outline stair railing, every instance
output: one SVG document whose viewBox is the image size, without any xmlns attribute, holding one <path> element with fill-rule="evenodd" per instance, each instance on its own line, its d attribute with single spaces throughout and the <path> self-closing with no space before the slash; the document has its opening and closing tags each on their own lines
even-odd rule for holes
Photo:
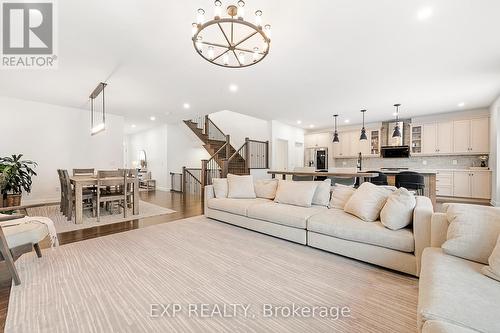
<svg viewBox="0 0 500 333">
<path fill-rule="evenodd" d="M 226 142 L 207 160 L 202 160 L 201 182 L 204 186 L 212 184 L 212 179 L 217 178 L 222 178 L 224 161 L 227 159 L 228 153 L 230 147 L 229 140 L 229 136 L 225 138 Z M 223 159 L 222 165 L 219 165 L 217 159 L 222 151 L 223 152 L 225 157 L 227 157 Z"/>
<path fill-rule="evenodd" d="M 202 185 L 201 178 L 202 168 L 191 168 L 183 167 L 182 172 L 182 192 L 189 194 L 200 194 L 202 191 Z"/>
<path fill-rule="evenodd" d="M 206 115 L 205 118 L 205 134 L 207 134 L 209 140 L 220 141 L 226 141 L 226 136 L 218 126 Z"/>
<path fill-rule="evenodd" d="M 228 158 L 224 168 L 223 177 L 227 176 L 228 168 L 248 174 L 250 169 L 269 169 L 269 141 L 264 141 L 252 140 L 248 138 L 245 138 L 245 143 L 233 154 Z M 243 160 L 244 162 L 243 166 L 237 164 L 238 158 Z"/>
</svg>

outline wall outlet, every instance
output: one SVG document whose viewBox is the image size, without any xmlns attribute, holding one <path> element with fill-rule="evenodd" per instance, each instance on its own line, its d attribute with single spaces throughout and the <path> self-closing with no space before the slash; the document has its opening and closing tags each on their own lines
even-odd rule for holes
<svg viewBox="0 0 500 333">
<path fill-rule="evenodd" d="M 459 164 L 458 163 L 458 161 L 456 160 L 452 160 L 452 164 L 455 165 Z"/>
<path fill-rule="evenodd" d="M 346 166 L 347 164 L 346 160 L 345 162 L 344 160 L 342 163 L 343 166 Z"/>
<path fill-rule="evenodd" d="M 422 163 L 424 164 L 422 165 L 427 165 L 427 161 L 425 160 L 424 159 Z"/>
</svg>

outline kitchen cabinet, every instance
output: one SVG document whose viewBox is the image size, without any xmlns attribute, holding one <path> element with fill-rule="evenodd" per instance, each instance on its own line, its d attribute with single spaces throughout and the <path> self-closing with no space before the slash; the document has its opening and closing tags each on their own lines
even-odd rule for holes
<svg viewBox="0 0 500 333">
<path fill-rule="evenodd" d="M 422 148 L 421 150 L 423 154 L 448 154 L 453 152 L 453 122 L 449 121 L 445 122 L 440 122 L 424 124 L 422 127 L 422 137 L 421 142 Z"/>
<path fill-rule="evenodd" d="M 437 139 L 437 125 L 436 123 L 433 123 L 429 124 L 424 124 L 423 127 L 422 148 L 422 153 L 425 154 L 433 154 L 437 153 L 436 145 Z"/>
<path fill-rule="evenodd" d="M 360 131 L 358 130 L 339 132 L 339 143 L 333 144 L 333 148 L 334 156 L 338 158 L 351 158 L 358 157 L 359 152 L 361 152 L 363 156 L 380 156 L 380 130 L 371 130 L 367 129 L 368 140 L 364 141 L 359 140 L 360 135 Z"/>
<path fill-rule="evenodd" d="M 453 196 L 466 198 L 489 199 L 491 198 L 491 173 L 483 171 L 453 171 Z"/>
<path fill-rule="evenodd" d="M 326 132 L 327 133 L 316 133 L 305 135 L 304 139 L 305 143 L 305 148 L 328 148 L 331 146 L 330 133 Z"/>
<path fill-rule="evenodd" d="M 453 153 L 489 153 L 489 118 L 479 118 L 475 119 L 453 121 Z"/>
<path fill-rule="evenodd" d="M 451 172 L 446 172 L 438 171 L 436 175 L 436 192 L 437 196 L 449 196 L 449 197 L 453 196 L 453 173 Z"/>
</svg>

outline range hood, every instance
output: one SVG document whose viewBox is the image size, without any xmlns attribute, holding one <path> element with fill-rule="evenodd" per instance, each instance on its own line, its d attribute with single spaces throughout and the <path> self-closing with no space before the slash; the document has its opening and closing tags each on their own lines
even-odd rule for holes
<svg viewBox="0 0 500 333">
<path fill-rule="evenodd" d="M 410 138 L 411 125 L 409 120 L 402 120 L 398 122 L 393 121 L 391 122 L 383 122 L 381 132 L 381 156 L 384 158 L 408 158 L 410 155 L 410 150 L 409 146 Z M 394 129 L 397 124 L 400 129 L 401 133 L 401 137 L 392 137 Z"/>
</svg>

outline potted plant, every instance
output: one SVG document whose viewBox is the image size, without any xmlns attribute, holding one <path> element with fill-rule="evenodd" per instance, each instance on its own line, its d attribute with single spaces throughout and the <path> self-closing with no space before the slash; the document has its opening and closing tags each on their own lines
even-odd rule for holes
<svg viewBox="0 0 500 333">
<path fill-rule="evenodd" d="M 0 183 L 0 188 L 5 207 L 20 206 L 21 204 L 21 199 L 23 190 L 30 194 L 31 190 L 32 182 L 32 177 L 37 175 L 34 169 L 37 165 L 37 163 L 29 160 L 22 160 L 23 154 L 15 155 L 8 157 L 0 158 L 0 172 L 2 175 Z"/>
</svg>

